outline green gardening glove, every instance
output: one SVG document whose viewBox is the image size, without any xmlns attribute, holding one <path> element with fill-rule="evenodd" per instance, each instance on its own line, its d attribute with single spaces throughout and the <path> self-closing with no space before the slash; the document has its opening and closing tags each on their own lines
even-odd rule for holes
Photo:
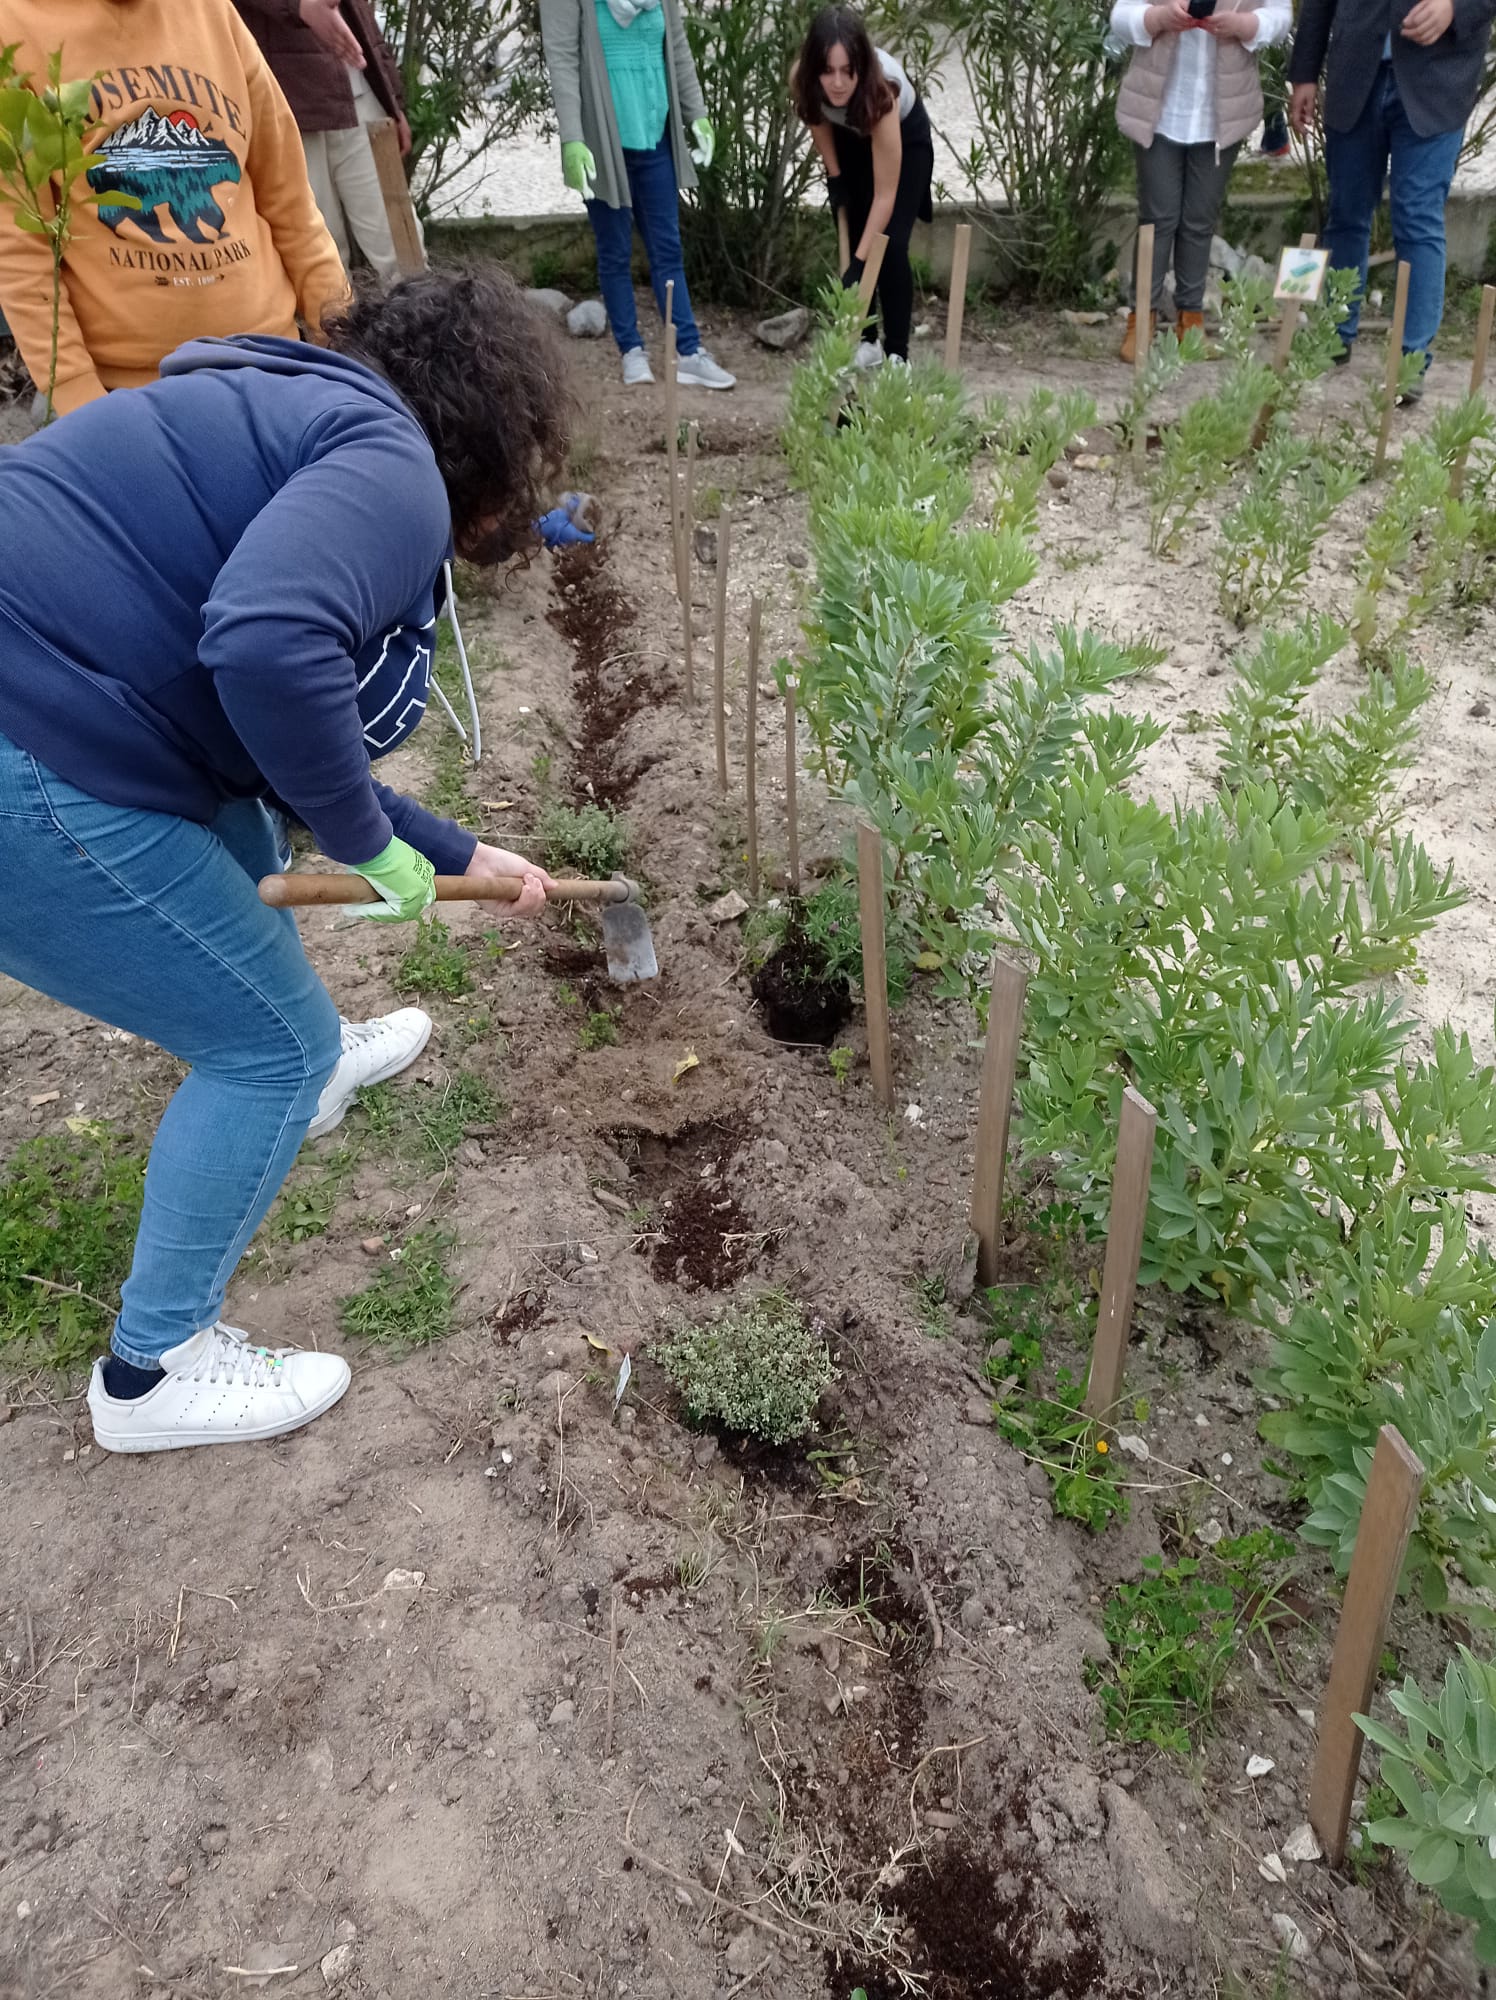
<svg viewBox="0 0 1496 2000">
<path fill-rule="evenodd" d="M 352 869 L 372 884 L 381 900 L 379 905 L 362 906 L 355 913 L 375 921 L 392 922 L 414 919 L 435 900 L 435 870 L 432 862 L 396 836 L 381 853 L 368 862 L 353 865 Z"/>
<path fill-rule="evenodd" d="M 710 169 L 714 158 L 716 142 L 714 128 L 709 118 L 703 116 L 692 123 L 691 130 L 694 142 L 690 148 L 691 156 L 696 166 L 703 169 Z"/>
<path fill-rule="evenodd" d="M 586 199 L 591 196 L 596 176 L 596 161 L 590 149 L 583 142 L 564 142 L 562 146 L 563 177 L 566 185 Z"/>
</svg>

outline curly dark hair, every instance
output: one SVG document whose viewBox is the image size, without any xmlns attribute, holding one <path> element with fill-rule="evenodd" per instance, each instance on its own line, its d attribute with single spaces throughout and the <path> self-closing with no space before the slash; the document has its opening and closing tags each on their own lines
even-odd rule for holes
<svg viewBox="0 0 1496 2000">
<path fill-rule="evenodd" d="M 814 16 L 796 62 L 794 81 L 794 106 L 802 122 L 808 126 L 825 124 L 825 106 L 819 83 L 831 50 L 839 44 L 844 48 L 857 84 L 845 111 L 849 128 L 865 137 L 895 104 L 895 93 L 884 75 L 865 24 L 853 8 L 833 5 L 824 7 Z"/>
<path fill-rule="evenodd" d="M 449 497 L 456 547 L 472 561 L 502 561 L 534 540 L 533 522 L 547 507 L 569 443 L 571 399 L 552 326 L 501 270 L 460 268 L 429 271 L 403 279 L 385 293 L 362 289 L 346 309 L 328 318 L 324 330 L 331 347 L 371 367 L 386 378 L 418 418 L 431 444 Z"/>
</svg>

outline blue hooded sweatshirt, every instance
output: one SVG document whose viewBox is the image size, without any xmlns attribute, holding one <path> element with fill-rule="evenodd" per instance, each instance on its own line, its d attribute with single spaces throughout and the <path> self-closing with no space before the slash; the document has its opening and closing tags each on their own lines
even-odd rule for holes
<svg viewBox="0 0 1496 2000">
<path fill-rule="evenodd" d="M 449 874 L 466 870 L 475 836 L 373 780 L 369 761 L 403 742 L 420 720 L 429 690 L 440 567 L 452 548 L 449 503 L 427 436 L 390 384 L 362 363 L 315 346 L 270 336 L 190 342 L 164 360 L 159 382 L 92 402 L 0 456 L 0 731 L 64 779 L 102 801 L 209 822 L 227 799 L 257 796 L 285 805 L 334 861 L 366 863 L 398 834 Z"/>
</svg>

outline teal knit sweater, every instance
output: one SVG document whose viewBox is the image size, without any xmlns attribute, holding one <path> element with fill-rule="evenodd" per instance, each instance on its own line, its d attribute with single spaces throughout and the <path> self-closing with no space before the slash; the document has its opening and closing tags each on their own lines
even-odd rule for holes
<svg viewBox="0 0 1496 2000">
<path fill-rule="evenodd" d="M 596 13 L 621 144 L 627 150 L 652 151 L 663 137 L 669 112 L 669 94 L 665 66 L 665 23 L 663 9 L 658 6 L 639 14 L 627 28 L 620 27 L 604 0 L 596 0 Z"/>
</svg>

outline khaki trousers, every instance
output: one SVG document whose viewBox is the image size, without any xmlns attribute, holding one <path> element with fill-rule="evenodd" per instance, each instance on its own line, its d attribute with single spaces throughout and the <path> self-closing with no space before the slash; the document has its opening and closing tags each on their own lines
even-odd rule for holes
<svg viewBox="0 0 1496 2000">
<path fill-rule="evenodd" d="M 346 268 L 351 264 L 350 235 L 382 284 L 389 287 L 400 276 L 391 231 L 366 126 L 388 116 L 362 74 L 354 71 L 351 77 L 359 125 L 353 129 L 301 134 L 308 175 L 318 205 Z"/>
</svg>

